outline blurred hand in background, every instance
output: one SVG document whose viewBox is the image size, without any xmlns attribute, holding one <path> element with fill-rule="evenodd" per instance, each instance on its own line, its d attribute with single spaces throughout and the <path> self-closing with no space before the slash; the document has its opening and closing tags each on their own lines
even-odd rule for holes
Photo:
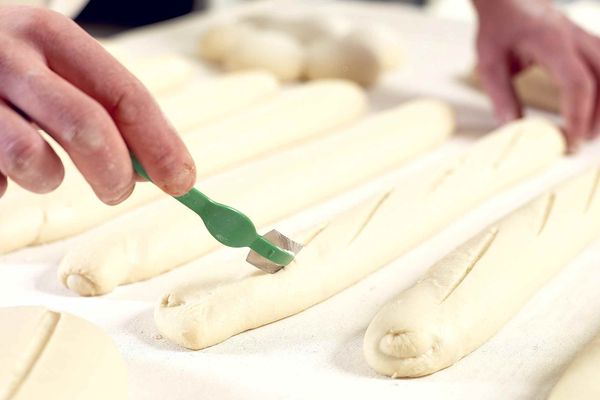
<svg viewBox="0 0 600 400">
<path fill-rule="evenodd" d="M 522 108 L 512 84 L 512 77 L 532 64 L 537 64 L 546 70 L 558 85 L 561 91 L 561 110 L 565 123 L 565 133 L 570 150 L 575 151 L 585 139 L 596 137 L 600 132 L 600 100 L 599 96 L 600 78 L 600 38 L 593 36 L 577 26 L 555 9 L 549 0 L 473 0 L 479 19 L 479 28 L 477 40 L 478 70 L 483 87 L 491 98 L 497 117 L 501 123 L 518 118 L 522 115 Z"/>
</svg>

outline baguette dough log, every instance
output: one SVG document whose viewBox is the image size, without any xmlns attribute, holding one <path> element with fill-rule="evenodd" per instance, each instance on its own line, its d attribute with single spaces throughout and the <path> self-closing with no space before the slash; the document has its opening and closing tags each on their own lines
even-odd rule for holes
<svg viewBox="0 0 600 400">
<path fill-rule="evenodd" d="M 178 132 L 187 132 L 199 126 L 233 114 L 250 107 L 258 105 L 278 92 L 279 84 L 276 78 L 270 73 L 259 71 L 248 71 L 236 73 L 226 74 L 218 78 L 193 83 L 170 95 L 157 99 L 162 110 L 172 123 Z"/>
<path fill-rule="evenodd" d="M 440 143 L 452 133 L 454 122 L 452 112 L 444 103 L 423 99 L 374 116 L 352 128 L 245 166 L 218 180 L 204 184 L 201 188 L 210 196 L 245 212 L 256 224 L 264 224 L 307 206 L 352 186 Z M 142 215 L 127 217 L 99 229 L 94 237 L 82 243 L 80 247 L 67 253 L 59 268 L 60 278 L 65 285 L 82 295 L 104 294 L 120 284 L 147 279 L 176 267 L 205 253 L 219 245 L 208 233 L 201 220 L 173 201 L 150 206 Z M 296 106 L 283 116 L 287 126 L 296 126 L 307 119 L 312 120 L 318 117 L 316 110 L 306 116 L 298 113 L 299 120 L 290 111 L 300 112 Z M 282 134 L 281 127 L 264 130 Z M 303 108 L 310 107 L 311 102 L 305 102 Z M 357 159 L 362 164 L 356 169 Z M 339 101 L 333 103 L 339 108 Z"/>
<path fill-rule="evenodd" d="M 72 400 L 124 400 L 128 398 L 126 365 L 109 336 L 93 324 L 69 314 L 50 311 L 42 307 L 0 308 L 0 400 L 30 400 L 49 399 Z"/>
<path fill-rule="evenodd" d="M 307 243 L 291 265 L 273 275 L 255 273 L 242 279 L 207 287 L 200 282 L 200 289 L 193 287 L 175 289 L 164 296 L 155 310 L 155 321 L 162 334 L 178 344 L 191 349 L 200 349 L 213 345 L 241 332 L 268 324 L 302 311 L 347 288 L 429 237 L 448 223 L 498 191 L 538 171 L 559 158 L 565 148 L 560 132 L 551 125 L 542 121 L 526 120 L 509 125 L 479 141 L 461 159 L 460 163 L 400 182 L 395 189 L 375 197 L 334 219 Z M 247 267 L 239 263 L 239 271 Z M 436 119 L 430 116 L 422 120 Z"/>
<path fill-rule="evenodd" d="M 574 399 L 581 400 L 595 400 L 600 398 L 600 383 L 598 380 L 598 371 L 600 371 L 600 334 L 579 353 L 564 373 L 552 390 L 548 399 L 551 400 L 570 400 Z"/>
<path fill-rule="evenodd" d="M 341 38 L 333 38 L 316 41 L 309 46 L 307 50 L 306 60 L 306 74 L 309 79 L 337 78 L 350 80 L 364 86 L 370 86 L 376 83 L 382 71 L 382 69 L 376 52 L 369 46 L 361 41 L 348 37 Z"/>
<path fill-rule="evenodd" d="M 191 78 L 194 72 L 194 64 L 182 56 L 174 54 L 164 54 L 159 56 L 136 58 L 127 58 L 122 61 L 126 68 L 142 82 L 154 96 L 172 93 L 183 87 L 186 82 Z"/>
<path fill-rule="evenodd" d="M 496 333 L 519 311 L 529 298 L 592 240 L 600 234 L 600 197 L 598 193 L 599 171 L 592 170 L 569 181 L 550 193 L 542 196 L 523 208 L 503 219 L 441 260 L 415 285 L 384 306 L 377 314 L 369 326 L 364 339 L 364 352 L 369 365 L 382 374 L 398 377 L 412 377 L 430 374 L 449 366 L 476 349 Z"/>
<path fill-rule="evenodd" d="M 284 81 L 290 81 L 299 79 L 302 75 L 304 71 L 305 61 L 305 51 L 303 47 L 293 36 L 277 31 L 251 31 L 241 37 L 229 52 L 225 54 L 223 62 L 226 70 L 233 71 L 252 69 L 263 69 L 272 73 L 280 79 Z"/>
<path fill-rule="evenodd" d="M 8 252 L 30 245 L 46 243 L 77 234 L 100 223 L 157 198 L 163 194 L 158 189 L 150 185 L 139 185 L 128 200 L 116 206 L 108 206 L 98 200 L 90 187 L 61 148 L 54 146 L 65 166 L 65 180 L 58 189 L 49 194 L 39 195 L 22 191 L 0 199 L 0 254 Z M 190 89 L 166 98 L 161 103 L 174 125 L 181 128 L 194 126 L 232 114 L 254 103 L 265 100 L 277 91 L 278 85 L 272 76 L 262 72 L 247 72 L 227 76 L 209 81 L 191 85 Z M 197 167 L 198 176 L 206 176 L 233 165 L 263 149 L 268 144 L 258 143 L 253 147 L 247 148 L 245 154 L 231 152 L 228 157 L 221 158 L 202 152 L 202 158 Z M 239 136 L 244 136 L 245 130 L 233 131 L 223 137 L 204 138 L 205 147 L 222 146 L 223 139 L 237 141 Z M 290 102 L 290 95 L 280 100 L 272 100 L 275 104 Z M 257 114 L 262 115 L 264 108 L 257 108 Z M 356 101 L 356 94 L 352 97 Z M 356 105 L 352 110 L 356 111 Z"/>
</svg>

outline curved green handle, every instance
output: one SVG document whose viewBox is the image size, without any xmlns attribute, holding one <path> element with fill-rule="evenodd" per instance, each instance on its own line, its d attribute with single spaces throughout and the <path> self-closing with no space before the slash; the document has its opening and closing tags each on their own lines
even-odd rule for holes
<svg viewBox="0 0 600 400">
<path fill-rule="evenodd" d="M 280 266 L 286 266 L 294 260 L 294 253 L 276 246 L 257 233 L 255 226 L 248 217 L 236 209 L 212 200 L 197 189 L 193 188 L 188 193 L 174 198 L 199 215 L 202 219 L 207 229 L 213 237 L 221 243 L 229 247 L 248 247 L 266 259 Z M 141 176 L 151 181 L 145 170 L 136 158 L 132 156 L 132 161 L 135 171 Z"/>
</svg>

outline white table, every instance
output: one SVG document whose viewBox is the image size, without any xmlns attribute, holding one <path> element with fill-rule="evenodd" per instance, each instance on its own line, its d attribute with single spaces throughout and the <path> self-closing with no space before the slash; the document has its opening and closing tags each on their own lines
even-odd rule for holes
<svg viewBox="0 0 600 400">
<path fill-rule="evenodd" d="M 591 247 L 569 265 L 548 285 L 492 340 L 454 366 L 429 377 L 409 380 L 394 380 L 376 375 L 363 360 L 361 345 L 364 331 L 376 311 L 396 293 L 410 285 L 436 260 L 493 221 L 557 182 L 600 158 L 600 146 L 596 143 L 589 146 L 575 158 L 562 161 L 545 174 L 507 191 L 481 206 L 405 256 L 335 297 L 300 314 L 241 335 L 204 351 L 191 352 L 174 345 L 159 336 L 153 321 L 153 307 L 160 295 L 175 284 L 189 280 L 201 268 L 218 268 L 218 261 L 236 254 L 225 250 L 152 280 L 125 286 L 106 296 L 94 298 L 79 298 L 61 286 L 56 279 L 56 265 L 66 249 L 76 244 L 77 238 L 0 257 L 0 306 L 39 304 L 78 315 L 90 320 L 108 331 L 125 357 L 130 370 L 131 400 L 246 399 L 442 399 L 520 399 L 543 398 L 575 352 L 600 329 L 600 242 Z M 403 33 L 407 57 L 406 67 L 390 76 L 370 94 L 375 106 L 380 109 L 420 95 L 441 97 L 453 103 L 458 112 L 460 132 L 452 142 L 432 155 L 346 194 L 277 224 L 281 228 L 307 225 L 357 201 L 398 176 L 416 171 L 463 147 L 494 125 L 486 97 L 457 83 L 456 78 L 473 64 L 472 45 L 474 28 L 461 22 L 440 20 L 400 6 L 349 3 L 305 2 L 321 12 L 339 12 L 366 21 L 380 20 L 393 24 Z M 120 39 L 123 45 L 138 53 L 177 51 L 193 56 L 197 37 L 206 24 L 207 18 L 197 15 L 127 34 Z M 304 5 L 273 2 L 248 6 L 286 10 Z"/>
</svg>

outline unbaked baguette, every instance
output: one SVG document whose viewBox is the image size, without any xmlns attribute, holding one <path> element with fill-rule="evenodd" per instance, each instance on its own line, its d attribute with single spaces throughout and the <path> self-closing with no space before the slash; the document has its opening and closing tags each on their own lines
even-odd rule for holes
<svg viewBox="0 0 600 400">
<path fill-rule="evenodd" d="M 251 106 L 258 106 L 268 99 L 272 98 L 279 90 L 279 84 L 273 75 L 265 72 L 254 71 L 227 74 L 214 78 L 192 82 L 179 90 L 167 96 L 163 96 L 157 100 L 161 108 L 178 132 L 188 132 L 199 126 L 239 112 Z"/>
<path fill-rule="evenodd" d="M 183 138 L 197 162 L 198 177 L 205 177 L 274 149 L 290 145 L 296 141 L 323 134 L 353 121 L 365 112 L 366 102 L 363 92 L 354 85 L 337 81 L 325 81 L 311 84 L 287 91 L 279 96 L 230 120 L 208 126 L 187 134 Z M 117 206 L 110 207 L 101 203 L 79 173 L 72 167 L 66 169 L 65 182 L 55 191 L 46 195 L 31 195 L 21 199 L 0 200 L 0 253 L 11 251 L 28 245 L 45 243 L 71 236 L 163 195 L 158 189 L 150 185 L 140 185 L 127 201 Z M 272 81 L 259 74 L 220 79 L 221 84 L 214 84 L 213 90 L 218 91 L 222 87 L 230 87 L 231 80 L 251 82 L 254 89 L 272 87 Z M 62 157 L 68 167 L 71 163 L 66 157 Z M 209 100 L 204 93 L 201 98 Z"/>
<path fill-rule="evenodd" d="M 550 393 L 549 400 L 596 400 L 600 398 L 600 382 L 598 378 L 598 374 L 600 370 L 600 334 L 587 344 L 572 362 L 556 384 Z"/>
<path fill-rule="evenodd" d="M 172 93 L 182 88 L 194 74 L 194 67 L 193 63 L 181 55 L 173 54 L 163 54 L 156 56 L 138 57 L 124 56 L 118 57 L 125 67 L 143 83 L 153 95 L 162 95 Z"/>
<path fill-rule="evenodd" d="M 216 286 L 199 280 L 196 287 L 178 288 L 167 293 L 155 310 L 155 321 L 161 333 L 173 341 L 187 348 L 200 349 L 216 344 L 238 333 L 270 323 L 302 311 L 340 292 L 404 253 L 432 235 L 450 222 L 495 193 L 539 171 L 558 159 L 565 148 L 560 132 L 549 123 L 539 120 L 526 120 L 511 124 L 477 142 L 456 162 L 404 179 L 395 187 L 335 218 L 319 233 L 308 241 L 293 263 L 274 275 L 257 274 L 230 282 L 220 282 Z M 238 271 L 245 267 L 240 260 Z"/>
<path fill-rule="evenodd" d="M 600 196 L 597 192 L 600 175 L 599 170 L 591 170 L 566 183 L 498 222 L 441 260 L 415 285 L 384 306 L 376 315 L 367 330 L 364 341 L 364 351 L 367 363 L 379 373 L 395 377 L 415 377 L 433 373 L 449 366 L 479 347 L 503 327 L 521 308 L 531 296 L 593 239 L 600 235 Z"/>
<path fill-rule="evenodd" d="M 201 185 L 201 189 L 216 200 L 243 210 L 256 224 L 263 225 L 349 188 L 366 179 L 391 168 L 443 142 L 454 129 L 453 113 L 446 104 L 433 100 L 422 100 L 408 103 L 391 110 L 374 115 L 356 126 L 316 142 L 312 142 L 238 169 L 220 179 Z M 91 237 L 67 253 L 59 268 L 60 279 L 68 287 L 82 295 L 94 295 L 106 293 L 121 284 L 147 279 L 172 269 L 215 248 L 218 244 L 208 233 L 201 220 L 197 216 L 174 201 L 166 201 L 147 208 L 143 214 L 128 216 L 100 229 Z M 290 113 L 290 126 L 295 118 Z"/>
<path fill-rule="evenodd" d="M 110 337 L 100 329 L 89 322 L 68 314 L 50 311 L 40 307 L 0 308 L 0 395 L 1 400 L 30 400 L 49 399 L 72 400 L 126 400 L 128 396 L 126 365 Z"/>
</svg>

